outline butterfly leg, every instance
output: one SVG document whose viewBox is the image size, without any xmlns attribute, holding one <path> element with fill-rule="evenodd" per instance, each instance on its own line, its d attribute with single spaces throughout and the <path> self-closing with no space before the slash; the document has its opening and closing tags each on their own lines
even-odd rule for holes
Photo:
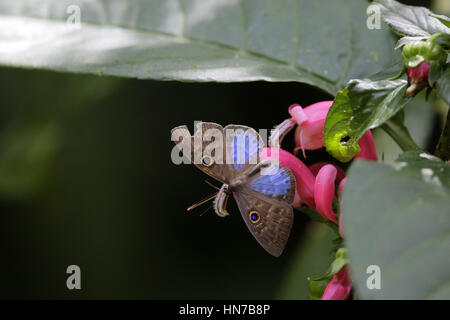
<svg viewBox="0 0 450 320">
<path fill-rule="evenodd" d="M 223 184 L 217 196 L 214 201 L 214 209 L 217 215 L 221 217 L 226 217 L 224 216 L 230 215 L 229 214 L 226 209 L 227 202 L 229 195 L 229 187 L 227 184 Z"/>
</svg>

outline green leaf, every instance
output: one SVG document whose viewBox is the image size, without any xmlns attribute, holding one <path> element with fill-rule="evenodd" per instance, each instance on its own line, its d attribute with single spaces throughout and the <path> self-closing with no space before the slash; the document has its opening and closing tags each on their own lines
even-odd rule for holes
<svg viewBox="0 0 450 320">
<path fill-rule="evenodd" d="M 295 252 L 288 269 L 281 284 L 280 292 L 277 297 L 279 299 L 308 299 L 308 278 L 310 275 L 326 269 L 333 260 L 332 250 L 333 248 L 333 241 L 337 235 L 328 227 L 320 223 L 312 222 L 307 227 L 305 234 L 305 238 Z"/>
<path fill-rule="evenodd" d="M 394 80 L 388 80 L 372 81 L 368 79 L 361 80 L 351 80 L 348 84 L 346 88 L 338 93 L 331 108 L 327 115 L 324 132 L 325 147 L 329 153 L 342 162 L 346 162 L 352 159 L 354 155 L 360 152 L 358 141 L 367 130 L 378 127 L 401 110 L 406 103 L 405 92 L 408 85 L 407 81 L 402 79 Z"/>
<path fill-rule="evenodd" d="M 394 49 L 398 49 L 410 42 L 420 41 L 424 41 L 429 39 L 432 37 L 426 36 L 406 36 L 399 39 Z M 446 34 L 440 33 L 441 34 L 436 34 L 433 43 L 440 45 L 443 49 L 448 50 L 450 47 L 450 34 Z"/>
<path fill-rule="evenodd" d="M 398 164 L 402 167 L 406 164 L 410 168 L 419 168 L 417 169 L 428 168 L 433 171 L 433 177 L 437 177 L 440 182 L 437 184 L 444 184 L 442 185 L 450 189 L 450 166 L 444 164 L 444 162 L 437 157 L 426 152 L 416 150 L 406 152 L 400 155 L 397 160 Z"/>
<path fill-rule="evenodd" d="M 316 281 L 329 279 L 340 271 L 343 267 L 349 263 L 349 261 L 347 257 L 347 249 L 345 248 L 341 248 L 337 250 L 336 254 L 336 258 L 331 264 L 327 272 L 324 274 L 320 276 L 313 276 L 311 277 L 311 281 Z"/>
<path fill-rule="evenodd" d="M 431 62 L 430 63 L 430 68 L 428 76 L 428 83 L 430 87 L 433 87 L 436 82 L 442 75 L 443 68 L 442 67 L 438 62 L 434 61 L 433 61 Z"/>
<path fill-rule="evenodd" d="M 436 89 L 439 96 L 449 105 L 450 105 L 450 63 L 448 63 L 444 66 L 444 70 L 439 78 L 436 82 Z"/>
<path fill-rule="evenodd" d="M 308 296 L 310 300 L 320 300 L 326 288 L 327 284 L 331 281 L 333 276 L 339 272 L 343 267 L 349 263 L 347 256 L 347 249 L 343 248 L 339 248 L 336 253 L 336 258 L 331 264 L 326 273 L 320 276 L 312 276 L 308 278 L 309 295 Z"/>
<path fill-rule="evenodd" d="M 348 181 L 343 192 L 343 205 L 346 245 L 350 261 L 350 273 L 358 296 L 362 299 L 450 299 L 450 260 L 448 256 L 450 249 L 450 191 L 448 187 L 450 178 L 450 166 L 439 159 L 423 153 L 411 151 L 404 154 L 396 166 L 359 160 L 352 165 L 348 173 Z M 373 264 L 380 268 L 381 289 L 368 289 L 367 284 L 370 275 L 367 268 Z"/>
<path fill-rule="evenodd" d="M 428 37 L 436 33 L 450 33 L 449 27 L 443 24 L 438 18 L 444 19 L 448 19 L 447 17 L 434 14 L 428 9 L 424 7 L 420 7 L 404 5 L 394 0 L 376 0 L 375 3 L 379 6 L 382 18 L 394 31 L 403 36 L 423 36 Z"/>
<path fill-rule="evenodd" d="M 135 0 L 84 1 L 80 0 L 44 0 L 40 1 L 20 0 L 0 0 L 0 40 L 2 44 L 0 51 L 0 64 L 19 67 L 47 69 L 61 71 L 163 80 L 204 81 L 234 82 L 263 80 L 270 81 L 296 81 L 315 85 L 334 95 L 350 78 L 360 78 L 380 71 L 391 62 L 393 54 L 391 49 L 395 40 L 388 30 L 370 31 L 366 26 L 366 2 L 359 0 L 242 0 L 163 0 L 157 1 Z M 75 21 L 72 11 L 78 5 L 81 13 L 81 27 L 66 24 L 66 20 Z"/>
<path fill-rule="evenodd" d="M 312 280 L 308 279 L 308 286 L 309 290 L 308 297 L 309 300 L 321 300 L 321 298 L 328 284 L 331 280 L 331 278 L 326 278 L 328 279 L 316 280 Z"/>
<path fill-rule="evenodd" d="M 450 48 L 450 34 L 440 34 L 435 38 L 434 43 L 438 44 L 446 50 L 449 50 Z"/>
<path fill-rule="evenodd" d="M 443 24 L 447 27 L 450 28 L 450 18 L 448 18 L 448 17 L 444 15 L 440 15 L 432 13 L 429 14 L 429 15 L 436 18 L 437 19 Z"/>
<path fill-rule="evenodd" d="M 412 42 L 426 40 L 430 37 L 428 36 L 404 36 L 406 37 L 401 37 L 396 44 L 395 49 L 398 49 L 410 42 Z"/>
</svg>

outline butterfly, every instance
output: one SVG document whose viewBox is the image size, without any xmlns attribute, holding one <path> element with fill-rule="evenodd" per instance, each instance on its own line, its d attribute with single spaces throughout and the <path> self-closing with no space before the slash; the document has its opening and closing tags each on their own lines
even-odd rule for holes
<svg viewBox="0 0 450 320">
<path fill-rule="evenodd" d="M 218 192 L 214 197 L 214 210 L 221 217 L 228 215 L 226 208 L 229 197 L 233 195 L 237 203 L 240 213 L 252 235 L 267 252 L 276 257 L 280 256 L 287 242 L 293 223 L 293 211 L 292 204 L 296 190 L 295 178 L 289 168 L 280 167 L 277 161 L 260 159 L 260 153 L 264 147 L 264 143 L 260 135 L 252 128 L 241 125 L 229 125 L 224 128 L 219 124 L 208 122 L 198 122 L 193 137 L 186 126 L 180 126 L 172 129 L 172 139 L 176 145 L 178 153 L 182 152 L 185 159 L 192 163 L 205 173 L 223 184 Z"/>
</svg>

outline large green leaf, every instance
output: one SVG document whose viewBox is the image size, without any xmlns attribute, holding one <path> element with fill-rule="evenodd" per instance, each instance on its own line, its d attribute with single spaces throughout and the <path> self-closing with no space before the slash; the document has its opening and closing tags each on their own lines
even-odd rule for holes
<svg viewBox="0 0 450 320">
<path fill-rule="evenodd" d="M 354 282 L 358 297 L 362 299 L 450 299 L 450 211 L 450 166 L 437 158 L 422 152 L 410 151 L 401 156 L 397 166 L 359 160 L 350 168 L 347 183 L 343 193 L 343 211 L 346 241 L 350 262 L 351 277 Z M 380 266 L 381 275 L 381 289 L 368 289 L 366 283 L 369 276 L 366 269 L 372 265 Z"/>
<path fill-rule="evenodd" d="M 62 71 L 90 73 L 163 80 L 210 81 L 298 81 L 317 86 L 333 94 L 351 78 L 358 78 L 380 71 L 390 63 L 395 40 L 388 30 L 369 30 L 366 26 L 366 12 L 367 2 L 363 0 L 208 0 L 161 0 L 157 1 L 131 0 L 86 1 L 82 0 L 0 0 L 0 63 L 5 65 L 48 69 Z M 66 25 L 66 20 L 72 15 L 65 13 L 75 5 L 81 9 L 81 28 Z"/>
<path fill-rule="evenodd" d="M 447 63 L 444 67 L 444 71 L 440 77 L 436 82 L 436 87 L 438 95 L 450 106 L 450 63 Z"/>
<path fill-rule="evenodd" d="M 324 131 L 324 140 L 327 151 L 339 160 L 345 162 L 351 160 L 353 156 L 360 151 L 358 142 L 367 130 L 377 127 L 396 114 L 406 103 L 405 92 L 408 85 L 407 81 L 402 79 L 373 81 L 368 79 L 361 80 L 351 80 L 348 84 L 346 88 L 338 93 L 331 108 L 327 115 Z"/>
<path fill-rule="evenodd" d="M 450 29 L 443 23 L 449 19 L 445 16 L 433 14 L 429 9 L 422 7 L 404 5 L 394 0 L 376 0 L 375 2 L 380 9 L 383 20 L 397 32 L 401 35 L 410 36 L 424 36 L 428 37 L 436 33 L 450 33 Z"/>
</svg>

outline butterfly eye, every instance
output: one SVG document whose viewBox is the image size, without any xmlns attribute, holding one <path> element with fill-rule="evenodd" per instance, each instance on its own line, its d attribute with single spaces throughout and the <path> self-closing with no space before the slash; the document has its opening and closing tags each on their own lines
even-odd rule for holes
<svg viewBox="0 0 450 320">
<path fill-rule="evenodd" d="M 211 157 L 207 155 L 206 155 L 202 157 L 201 161 L 203 166 L 208 167 L 212 166 L 214 163 L 214 159 Z"/>
<path fill-rule="evenodd" d="M 260 221 L 260 215 L 258 211 L 251 211 L 249 214 L 249 218 L 251 222 L 255 224 L 256 223 Z"/>
</svg>

